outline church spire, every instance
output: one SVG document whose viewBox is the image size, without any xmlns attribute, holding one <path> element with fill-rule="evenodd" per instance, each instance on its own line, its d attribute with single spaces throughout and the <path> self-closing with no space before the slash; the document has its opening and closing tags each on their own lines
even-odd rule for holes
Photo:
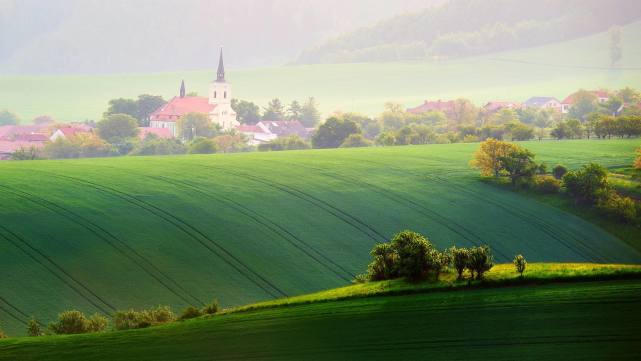
<svg viewBox="0 0 641 361">
<path fill-rule="evenodd" d="M 219 62 L 217 72 L 217 82 L 225 82 L 225 73 L 223 59 L 223 53 L 222 48 L 221 46 L 220 53 Z"/>
<path fill-rule="evenodd" d="M 186 92 L 184 80 L 182 80 L 180 88 L 180 98 L 184 98 L 186 94 Z"/>
</svg>

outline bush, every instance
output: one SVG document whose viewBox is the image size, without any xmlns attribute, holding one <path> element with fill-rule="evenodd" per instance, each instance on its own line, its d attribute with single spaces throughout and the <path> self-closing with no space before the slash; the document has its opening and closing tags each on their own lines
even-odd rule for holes
<svg viewBox="0 0 641 361">
<path fill-rule="evenodd" d="M 97 332 L 101 332 L 105 331 L 108 325 L 108 319 L 104 316 L 97 313 L 87 320 L 87 332 L 91 332 L 92 333 Z"/>
<path fill-rule="evenodd" d="M 202 314 L 209 314 L 207 315 L 216 314 L 219 310 L 219 304 L 217 300 L 213 300 L 212 302 L 204 307 L 202 311 Z"/>
<path fill-rule="evenodd" d="M 0 330 L 0 339 L 3 339 L 8 338 L 8 337 L 5 332 L 1 329 Z"/>
<path fill-rule="evenodd" d="M 41 336 L 44 335 L 44 331 L 43 333 L 40 323 L 34 318 L 32 318 L 28 321 L 27 326 L 27 335 L 33 337 Z"/>
<path fill-rule="evenodd" d="M 147 137 L 146 139 L 136 145 L 129 155 L 135 156 L 154 155 L 165 155 L 184 154 L 186 151 L 186 147 L 178 139 L 162 139 L 155 137 Z"/>
<path fill-rule="evenodd" d="M 308 149 L 312 147 L 307 141 L 296 135 L 292 135 L 294 136 L 279 137 L 269 142 L 258 145 L 258 151 L 272 151 L 293 150 L 297 150 Z"/>
<path fill-rule="evenodd" d="M 50 324 L 49 327 L 54 334 L 79 334 L 91 332 L 89 321 L 82 312 L 75 310 L 71 310 L 63 312 L 58 315 L 58 321 Z"/>
<path fill-rule="evenodd" d="M 633 164 L 635 169 L 640 170 L 641 170 L 641 148 L 637 149 L 637 156 Z"/>
<path fill-rule="evenodd" d="M 211 154 L 216 153 L 217 149 L 216 143 L 212 140 L 206 138 L 198 137 L 189 143 L 189 154 Z"/>
<path fill-rule="evenodd" d="M 533 190 L 540 193 L 548 194 L 559 193 L 561 186 L 561 182 L 557 178 L 547 175 L 542 176 L 538 176 L 534 177 L 531 184 Z"/>
<path fill-rule="evenodd" d="M 397 266 L 398 254 L 394 246 L 389 243 L 376 244 L 370 253 L 374 260 L 369 264 L 368 269 L 369 278 L 374 281 L 390 279 L 399 277 Z"/>
<path fill-rule="evenodd" d="M 557 179 L 562 179 L 563 177 L 568 171 L 567 167 L 564 166 L 559 164 L 554 167 L 552 171 L 553 176 Z"/>
<path fill-rule="evenodd" d="M 523 256 L 519 254 L 520 255 L 515 256 L 513 262 L 515 266 L 516 270 L 520 275 L 522 277 L 527 265 L 527 261 L 526 260 Z"/>
<path fill-rule="evenodd" d="M 361 134 L 351 134 L 344 140 L 340 146 L 340 148 L 361 147 L 368 147 L 373 145 L 373 142 L 367 139 Z"/>
<path fill-rule="evenodd" d="M 451 257 L 451 262 L 454 269 L 456 270 L 459 280 L 463 278 L 463 273 L 469 262 L 470 252 L 467 248 L 458 248 L 454 246 L 448 250 Z"/>
<path fill-rule="evenodd" d="M 188 306 L 188 307 L 184 309 L 180 317 L 179 316 L 179 320 L 185 320 L 194 318 L 202 316 L 202 312 L 197 308 L 193 306 Z"/>
<path fill-rule="evenodd" d="M 471 248 L 470 253 L 468 266 L 473 276 L 476 271 L 476 279 L 482 279 L 485 272 L 490 270 L 493 266 L 493 256 L 490 249 L 488 245 L 483 245 L 483 246 Z"/>
<path fill-rule="evenodd" d="M 622 196 L 611 190 L 608 195 L 603 197 L 599 200 L 598 207 L 607 213 L 622 221 L 631 223 L 637 219 L 638 211 L 638 206 L 632 198 Z"/>
<path fill-rule="evenodd" d="M 168 306 L 159 306 L 155 308 L 140 311 L 136 311 L 132 309 L 125 311 L 118 311 L 115 313 L 113 318 L 114 322 L 114 328 L 118 330 L 136 329 L 150 327 L 159 324 L 171 322 L 176 319 L 174 314 Z"/>
<path fill-rule="evenodd" d="M 609 189 L 607 178 L 608 171 L 599 164 L 591 163 L 575 171 L 569 171 L 563 178 L 563 183 L 567 190 L 569 195 L 573 197 L 577 200 L 584 201 L 591 203 L 596 202 L 599 198 L 608 193 Z"/>
<path fill-rule="evenodd" d="M 405 277 L 411 280 L 418 280 L 427 278 L 431 274 L 440 271 L 441 265 L 439 257 L 440 253 L 436 252 L 431 243 L 424 237 L 418 233 L 410 231 L 404 231 L 395 235 L 392 241 L 392 245 L 398 254 L 398 276 Z"/>
</svg>

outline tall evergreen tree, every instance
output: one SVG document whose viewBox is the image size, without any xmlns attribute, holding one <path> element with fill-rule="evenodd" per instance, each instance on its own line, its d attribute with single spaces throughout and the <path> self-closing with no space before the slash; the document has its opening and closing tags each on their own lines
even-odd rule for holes
<svg viewBox="0 0 641 361">
<path fill-rule="evenodd" d="M 300 121 L 302 122 L 304 126 L 309 128 L 314 127 L 320 122 L 321 115 L 318 109 L 318 105 L 313 97 L 310 97 L 307 101 L 302 107 L 301 113 L 301 117 Z"/>
<path fill-rule="evenodd" d="M 285 119 L 285 111 L 280 99 L 276 98 L 269 102 L 268 106 L 264 108 L 263 120 L 270 121 L 280 121 Z"/>
<path fill-rule="evenodd" d="M 287 110 L 287 119 L 291 121 L 295 121 L 293 120 L 300 121 L 301 119 L 302 111 L 302 107 L 298 101 L 294 100 L 295 101 L 292 101 Z"/>
</svg>

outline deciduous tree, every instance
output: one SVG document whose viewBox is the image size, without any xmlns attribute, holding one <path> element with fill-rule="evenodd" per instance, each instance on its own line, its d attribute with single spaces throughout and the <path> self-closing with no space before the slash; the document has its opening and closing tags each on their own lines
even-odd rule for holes
<svg viewBox="0 0 641 361">
<path fill-rule="evenodd" d="M 473 159 L 470 163 L 472 166 L 480 170 L 481 175 L 499 177 L 500 173 L 504 170 L 504 166 L 501 160 L 501 158 L 506 156 L 511 152 L 519 148 L 514 144 L 490 138 L 480 144 L 479 148 L 475 154 Z"/>
</svg>

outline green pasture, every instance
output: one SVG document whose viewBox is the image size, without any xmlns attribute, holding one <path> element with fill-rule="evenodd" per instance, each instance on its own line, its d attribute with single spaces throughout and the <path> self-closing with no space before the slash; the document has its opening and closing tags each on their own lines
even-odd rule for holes
<svg viewBox="0 0 641 361">
<path fill-rule="evenodd" d="M 482 183 L 467 164 L 478 144 L 439 145 L 168 157 L 135 157 L 57 161 L 3 162 L 0 168 L 0 260 L 6 273 L 0 280 L 0 326 L 11 335 L 23 334 L 25 321 L 32 315 L 46 323 L 60 311 L 74 307 L 89 313 L 167 304 L 177 310 L 189 304 L 199 305 L 217 297 L 225 307 L 302 294 L 345 285 L 367 267 L 371 246 L 406 228 L 426 234 L 438 248 L 491 244 L 498 262 L 508 262 L 520 252 L 531 262 L 641 263 L 640 242 L 628 244 L 587 221 L 527 197 Z M 573 168 L 592 160 L 613 167 L 631 163 L 639 140 L 590 141 L 532 142 L 523 143 L 549 164 L 562 162 Z"/>
<path fill-rule="evenodd" d="M 554 284 L 541 286 L 474 289 L 456 291 L 359 298 L 329 302 L 318 302 L 219 315 L 140 330 L 83 335 L 11 339 L 0 341 L 0 360 L 85 360 L 275 360 L 450 360 L 454 359 L 477 360 L 513 360 L 516 354 L 520 360 L 605 360 L 638 360 L 641 338 L 641 315 L 638 311 L 641 298 L 641 284 L 638 280 L 616 281 Z"/>
<path fill-rule="evenodd" d="M 278 97 L 287 102 L 313 96 L 319 101 L 322 112 L 327 115 L 336 110 L 362 112 L 372 115 L 378 114 L 387 101 L 401 102 L 406 106 L 414 106 L 426 99 L 445 99 L 467 97 L 480 105 L 489 100 L 524 101 L 531 96 L 555 96 L 561 99 L 579 88 L 593 89 L 603 87 L 615 89 L 627 86 L 641 88 L 641 22 L 623 27 L 623 58 L 616 69 L 609 69 L 608 34 L 599 34 L 576 40 L 543 46 L 464 59 L 433 62 L 346 64 L 331 64 L 248 69 L 229 69 L 227 78 L 233 85 L 234 97 L 253 101 L 264 107 L 271 98 Z M 185 79 L 188 92 L 195 91 L 202 95 L 207 95 L 208 83 L 215 77 L 215 65 L 212 61 L 211 67 L 202 71 L 178 71 L 170 73 L 153 73 L 100 75 L 72 75 L 38 76 L 34 75 L 0 76 L 0 109 L 6 108 L 17 113 L 26 122 L 39 115 L 48 114 L 61 121 L 79 121 L 87 119 L 99 119 L 107 107 L 108 100 L 120 97 L 133 97 L 144 93 L 161 95 L 168 99 L 177 95 L 181 79 Z"/>
</svg>

